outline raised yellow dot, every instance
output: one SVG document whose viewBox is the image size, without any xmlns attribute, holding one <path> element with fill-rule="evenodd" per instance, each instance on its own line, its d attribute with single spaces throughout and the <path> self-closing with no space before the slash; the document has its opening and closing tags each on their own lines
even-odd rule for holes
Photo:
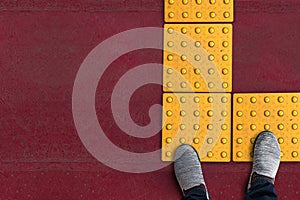
<svg viewBox="0 0 300 200">
<path fill-rule="evenodd" d="M 194 111 L 194 116 L 199 117 L 200 116 L 200 112 L 198 111 Z"/>
<path fill-rule="evenodd" d="M 181 124 L 180 127 L 181 130 L 183 130 L 187 127 L 183 124 Z"/>
<path fill-rule="evenodd" d="M 224 0 L 224 2 L 223 0 L 224 4 L 229 4 L 230 2 L 230 0 Z"/>
<path fill-rule="evenodd" d="M 187 74 L 187 69 L 186 68 L 182 68 L 181 71 L 182 76 L 183 75 Z"/>
<path fill-rule="evenodd" d="M 279 130 L 283 130 L 284 129 L 284 125 L 283 124 L 279 124 L 278 127 Z"/>
<path fill-rule="evenodd" d="M 195 68 L 197 69 L 194 69 L 194 73 L 197 75 L 200 75 L 201 71 L 199 68 Z"/>
<path fill-rule="evenodd" d="M 242 117 L 243 116 L 243 112 L 242 111 L 238 111 L 237 114 L 238 117 Z"/>
<path fill-rule="evenodd" d="M 244 127 L 240 124 L 237 125 L 237 130 L 242 130 L 243 128 Z"/>
<path fill-rule="evenodd" d="M 213 55 L 209 55 L 208 59 L 211 61 L 213 61 L 215 58 L 215 56 Z"/>
<path fill-rule="evenodd" d="M 224 27 L 222 31 L 224 34 L 225 34 L 229 33 L 229 29 L 226 27 Z"/>
<path fill-rule="evenodd" d="M 207 127 L 208 130 L 213 130 L 213 125 L 211 124 L 210 123 Z"/>
<path fill-rule="evenodd" d="M 251 97 L 250 100 L 251 103 L 256 103 L 257 99 L 255 97 Z"/>
<path fill-rule="evenodd" d="M 242 138 L 237 138 L 237 142 L 238 144 L 242 144 L 243 141 Z"/>
<path fill-rule="evenodd" d="M 187 56 L 186 55 L 182 55 L 181 58 L 182 61 L 186 61 L 187 60 Z"/>
<path fill-rule="evenodd" d="M 169 110 L 169 111 L 166 112 L 166 114 L 169 118 L 170 117 L 173 115 L 173 112 Z"/>
<path fill-rule="evenodd" d="M 198 26 L 196 29 L 195 27 L 195 31 L 198 35 L 201 31 L 201 30 Z"/>
<path fill-rule="evenodd" d="M 298 142 L 298 138 L 294 137 L 293 139 L 292 137 L 292 142 L 293 144 L 297 144 Z"/>
<path fill-rule="evenodd" d="M 169 68 L 167 71 L 168 74 L 172 74 L 173 73 L 173 69 Z"/>
<path fill-rule="evenodd" d="M 299 113 L 295 110 L 293 110 L 292 113 L 293 116 L 297 116 L 298 114 Z"/>
<path fill-rule="evenodd" d="M 166 128 L 167 130 L 171 130 L 172 129 L 172 125 L 171 124 L 167 124 Z"/>
<path fill-rule="evenodd" d="M 251 111 L 250 114 L 253 118 L 254 117 L 257 115 L 256 111 Z"/>
<path fill-rule="evenodd" d="M 270 130 L 270 125 L 269 124 L 265 124 L 264 127 L 265 130 Z"/>
<path fill-rule="evenodd" d="M 251 130 L 255 130 L 256 129 L 256 125 L 255 124 L 251 124 L 250 127 Z"/>
<path fill-rule="evenodd" d="M 207 115 L 210 117 L 212 117 L 214 114 L 212 110 L 211 110 L 207 112 Z"/>
<path fill-rule="evenodd" d="M 229 58 L 228 55 L 223 55 L 222 57 L 223 61 L 228 61 Z"/>
<path fill-rule="evenodd" d="M 292 96 L 292 101 L 293 103 L 297 103 L 298 102 L 298 98 L 294 96 L 293 98 Z"/>
<path fill-rule="evenodd" d="M 230 13 L 228 12 L 224 12 L 223 16 L 225 17 L 223 18 L 229 18 L 230 17 Z"/>
<path fill-rule="evenodd" d="M 168 82 L 167 85 L 168 88 L 171 88 L 173 86 L 171 82 Z"/>
<path fill-rule="evenodd" d="M 226 41 L 225 41 L 222 43 L 223 47 L 227 48 L 229 45 L 230 44 Z"/>
<path fill-rule="evenodd" d="M 200 125 L 196 124 L 193 126 L 194 130 L 199 130 L 200 129 Z"/>
<path fill-rule="evenodd" d="M 242 103 L 243 102 L 243 98 L 242 97 L 238 97 L 237 100 L 238 103 Z"/>
<path fill-rule="evenodd" d="M 225 117 L 229 114 L 225 111 L 222 111 L 221 114 L 224 118 Z"/>
<path fill-rule="evenodd" d="M 185 97 L 181 97 L 180 99 L 181 103 L 185 103 L 186 102 L 186 98 Z"/>
<path fill-rule="evenodd" d="M 209 33 L 213 34 L 215 31 L 216 30 L 212 27 L 211 26 L 208 30 Z"/>
<path fill-rule="evenodd" d="M 186 88 L 187 86 L 186 82 L 182 82 L 181 85 L 182 88 Z"/>
<path fill-rule="evenodd" d="M 298 125 L 295 123 L 296 124 L 292 124 L 292 128 L 293 130 L 297 130 L 298 129 Z"/>
<path fill-rule="evenodd" d="M 194 138 L 193 142 L 196 144 L 198 144 L 200 141 L 200 139 L 198 138 Z"/>
<path fill-rule="evenodd" d="M 173 55 L 168 55 L 167 59 L 170 61 L 174 60 L 173 59 Z"/>
<path fill-rule="evenodd" d="M 207 157 L 212 158 L 213 157 L 213 153 L 211 151 L 207 153 Z"/>
<path fill-rule="evenodd" d="M 270 115 L 270 111 L 266 110 L 265 112 L 264 110 L 264 115 L 267 117 L 271 116 Z"/>
<path fill-rule="evenodd" d="M 210 82 L 209 84 L 208 82 L 208 87 L 211 89 L 215 86 L 214 83 Z"/>
<path fill-rule="evenodd" d="M 213 97 L 208 97 L 207 101 L 210 103 L 214 102 L 213 101 Z"/>
<path fill-rule="evenodd" d="M 213 143 L 213 139 L 212 138 L 208 138 L 207 141 L 208 144 L 212 144 Z"/>
<path fill-rule="evenodd" d="M 169 18 L 174 18 L 175 14 L 172 12 L 169 13 Z"/>
<path fill-rule="evenodd" d="M 195 82 L 194 85 L 195 88 L 199 89 L 201 86 L 199 82 Z"/>
<path fill-rule="evenodd" d="M 284 155 L 284 154 L 281 150 L 280 152 L 280 157 L 283 157 Z"/>
<path fill-rule="evenodd" d="M 238 158 L 241 158 L 243 155 L 243 153 L 239 151 L 240 152 L 236 152 L 238 153 L 236 154 Z"/>
<path fill-rule="evenodd" d="M 169 150 L 167 153 L 166 151 L 166 156 L 169 157 L 171 157 L 172 154 Z"/>
<path fill-rule="evenodd" d="M 172 103 L 173 102 L 173 98 L 171 97 L 167 97 L 166 101 L 169 103 Z"/>
<path fill-rule="evenodd" d="M 228 83 L 227 82 L 223 82 L 225 83 L 222 83 L 222 87 L 225 89 L 229 88 L 228 87 Z"/>
<path fill-rule="evenodd" d="M 279 98 L 278 96 L 278 101 L 279 103 L 283 103 L 284 101 L 284 99 L 281 95 Z"/>
<path fill-rule="evenodd" d="M 195 55 L 195 59 L 196 61 L 200 61 L 201 60 L 201 56 L 199 55 Z"/>
<path fill-rule="evenodd" d="M 202 44 L 198 41 L 196 41 L 195 44 L 196 47 L 200 47 L 201 45 Z"/>
<path fill-rule="evenodd" d="M 169 4 L 173 5 L 174 4 L 174 0 L 169 0 Z"/>
<path fill-rule="evenodd" d="M 189 16 L 187 12 L 183 12 L 182 15 L 183 18 L 188 18 L 188 16 Z"/>
<path fill-rule="evenodd" d="M 181 46 L 183 47 L 187 47 L 187 42 L 183 41 L 182 43 L 181 41 Z"/>
<path fill-rule="evenodd" d="M 227 157 L 227 153 L 223 151 L 221 154 L 222 159 L 223 158 L 226 158 Z"/>
<path fill-rule="evenodd" d="M 200 98 L 199 97 L 195 97 L 194 100 L 195 103 L 199 103 L 200 102 Z"/>
<path fill-rule="evenodd" d="M 175 31 L 174 30 L 173 28 L 168 28 L 168 33 L 171 34 Z"/>
<path fill-rule="evenodd" d="M 185 27 L 181 29 L 181 31 L 184 35 L 185 34 L 187 33 L 187 29 Z"/>
<path fill-rule="evenodd" d="M 181 112 L 180 110 L 180 116 L 182 116 L 182 117 L 186 116 L 186 112 L 182 110 Z"/>
<path fill-rule="evenodd" d="M 256 138 L 251 138 L 250 141 L 252 145 L 253 143 L 254 145 Z"/>
<path fill-rule="evenodd" d="M 172 138 L 168 137 L 166 140 L 166 141 L 168 144 L 172 143 Z"/>
<path fill-rule="evenodd" d="M 196 0 L 197 5 L 198 4 L 201 4 L 202 2 L 202 0 Z"/>
<path fill-rule="evenodd" d="M 294 157 L 294 158 L 298 157 L 298 152 L 294 151 L 292 153 L 292 157 Z"/>
<path fill-rule="evenodd" d="M 265 97 L 264 100 L 265 103 L 269 103 L 270 102 L 270 98 L 269 97 Z"/>
<path fill-rule="evenodd" d="M 227 143 L 227 139 L 226 138 L 222 138 L 221 141 L 222 144 L 226 144 Z"/>
<path fill-rule="evenodd" d="M 202 17 L 202 13 L 201 12 L 197 12 L 196 15 L 197 18 L 201 18 Z"/>
<path fill-rule="evenodd" d="M 210 16 L 211 18 L 215 18 L 216 17 L 216 13 L 214 12 L 210 12 Z"/>
<path fill-rule="evenodd" d="M 188 4 L 188 0 L 182 0 L 182 2 L 185 6 L 186 5 Z"/>
<path fill-rule="evenodd" d="M 228 69 L 224 68 L 222 71 L 222 73 L 223 75 L 227 75 L 229 73 Z"/>
<path fill-rule="evenodd" d="M 284 116 L 284 111 L 283 110 L 279 110 L 278 112 L 278 116 L 280 116 L 280 117 Z"/>
<path fill-rule="evenodd" d="M 215 72 L 215 70 L 211 68 L 208 70 L 208 74 L 211 75 L 213 75 Z"/>
<path fill-rule="evenodd" d="M 224 123 L 221 127 L 222 130 L 227 130 L 228 126 L 225 124 Z"/>
<path fill-rule="evenodd" d="M 214 47 L 215 45 L 216 44 L 212 41 L 211 40 L 208 44 L 209 47 Z"/>
<path fill-rule="evenodd" d="M 166 44 L 170 47 L 173 47 L 174 45 L 175 44 L 171 41 L 170 41 Z"/>
<path fill-rule="evenodd" d="M 186 140 L 185 138 L 180 138 L 180 143 L 183 144 L 187 141 Z"/>
<path fill-rule="evenodd" d="M 216 0 L 209 0 L 210 4 L 215 4 L 216 2 Z"/>
<path fill-rule="evenodd" d="M 281 136 L 279 139 L 278 137 L 278 142 L 279 144 L 283 144 L 284 142 L 284 140 Z"/>
<path fill-rule="evenodd" d="M 221 100 L 222 103 L 227 103 L 228 102 L 228 98 L 226 97 L 222 97 Z"/>
</svg>

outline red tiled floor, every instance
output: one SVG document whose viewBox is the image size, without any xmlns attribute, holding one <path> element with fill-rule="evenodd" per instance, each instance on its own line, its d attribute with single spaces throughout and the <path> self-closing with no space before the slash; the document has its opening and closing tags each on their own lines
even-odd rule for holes
<svg viewBox="0 0 300 200">
<path fill-rule="evenodd" d="M 0 199 L 165 199 L 179 199 L 181 194 L 175 180 L 171 166 L 152 173 L 138 174 L 131 174 L 117 171 L 109 168 L 99 162 L 90 155 L 80 141 L 75 128 L 72 113 L 72 92 L 75 76 L 82 62 L 89 52 L 102 41 L 117 33 L 134 28 L 152 26 L 163 27 L 163 2 L 158 0 L 140 1 L 136 0 L 128 1 L 115 0 L 111 1 L 77 1 L 65 0 L 60 2 L 54 1 L 26 1 L 0 1 L 0 8 L 0 45 L 1 49 L 0 54 L 0 134 L 0 184 Z M 300 47 L 300 2 L 296 0 L 254 0 L 250 1 L 236 0 L 236 14 L 234 26 L 234 92 L 273 92 L 300 91 L 300 71 L 298 51 Z M 98 86 L 96 107 L 99 121 L 109 138 L 121 148 L 134 152 L 147 152 L 160 148 L 160 133 L 148 139 L 139 139 L 128 136 L 117 127 L 111 115 L 110 102 L 111 92 L 115 83 L 128 70 L 138 65 L 151 62 L 162 63 L 162 51 L 148 49 L 129 53 L 116 60 L 105 73 Z M 204 163 L 203 168 L 212 199 L 242 199 L 251 165 L 247 163 L 212 164 Z M 161 88 L 157 85 L 148 85 L 139 89 L 131 99 L 131 115 L 135 122 L 141 125 L 149 124 L 148 109 L 152 104 L 161 102 Z M 298 163 L 282 163 L 276 184 L 276 189 L 281 199 L 298 199 L 300 171 Z"/>
</svg>

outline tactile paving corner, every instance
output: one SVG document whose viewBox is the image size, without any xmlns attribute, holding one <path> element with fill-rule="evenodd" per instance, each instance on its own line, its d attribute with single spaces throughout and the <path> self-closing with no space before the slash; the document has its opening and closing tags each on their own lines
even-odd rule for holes
<svg viewBox="0 0 300 200">
<path fill-rule="evenodd" d="M 162 151 L 162 161 L 173 161 L 176 148 L 183 144 L 190 144 L 196 149 L 202 162 L 229 162 L 231 158 L 231 94 L 211 93 L 212 94 L 182 93 L 167 93 L 163 95 L 163 104 Z"/>
<path fill-rule="evenodd" d="M 268 93 L 264 94 L 235 94 L 233 100 L 233 161 L 238 162 L 245 162 L 252 161 L 253 153 L 252 155 L 254 141 L 258 134 L 263 131 L 266 130 L 273 132 L 276 136 L 280 145 L 281 151 L 281 161 L 300 161 L 300 141 L 299 143 L 300 136 L 299 127 L 300 123 L 300 119 L 298 115 L 300 111 L 300 93 Z"/>
<path fill-rule="evenodd" d="M 197 23 L 204 22 L 233 22 L 234 18 L 234 0 L 165 0 L 165 22 L 199 22 Z"/>
<path fill-rule="evenodd" d="M 166 24 L 164 34 L 164 76 L 163 80 L 165 92 L 220 92 L 224 93 L 232 91 L 232 24 Z"/>
</svg>

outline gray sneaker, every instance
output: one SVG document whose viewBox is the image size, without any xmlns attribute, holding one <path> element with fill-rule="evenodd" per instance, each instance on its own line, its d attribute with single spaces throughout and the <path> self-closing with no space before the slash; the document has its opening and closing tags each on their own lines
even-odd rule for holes
<svg viewBox="0 0 300 200">
<path fill-rule="evenodd" d="M 272 133 L 267 131 L 260 133 L 256 139 L 254 146 L 254 150 L 253 165 L 252 171 L 249 182 L 248 186 L 248 190 L 251 186 L 251 184 L 255 176 L 256 177 L 261 177 L 274 184 L 275 178 L 276 175 L 280 164 L 280 147 L 277 141 L 277 140 L 276 136 Z"/>
<path fill-rule="evenodd" d="M 200 186 L 204 186 L 207 198 L 208 200 L 209 198 L 208 191 L 207 191 L 202 171 L 201 167 L 200 160 L 197 153 L 193 147 L 189 145 L 181 145 L 181 146 L 177 148 L 175 155 L 174 168 L 175 174 L 179 184 L 183 192 L 183 193 L 188 190 L 194 187 Z"/>
</svg>

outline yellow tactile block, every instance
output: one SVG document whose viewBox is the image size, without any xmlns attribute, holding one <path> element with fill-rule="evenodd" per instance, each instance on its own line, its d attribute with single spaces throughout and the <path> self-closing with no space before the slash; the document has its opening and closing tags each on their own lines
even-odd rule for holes
<svg viewBox="0 0 300 200">
<path fill-rule="evenodd" d="M 234 18 L 234 0 L 165 0 L 165 22 L 233 22 Z"/>
<path fill-rule="evenodd" d="M 234 94 L 233 102 L 234 107 L 233 110 L 233 160 L 238 162 L 241 161 L 251 161 L 253 156 L 252 152 L 255 139 L 259 133 L 265 130 L 268 130 L 274 133 L 278 139 L 281 149 L 281 161 L 300 161 L 300 142 L 297 141 L 300 139 L 299 125 L 300 127 L 300 119 L 298 114 L 300 111 L 300 106 L 299 102 L 300 98 L 300 93 L 284 93 L 272 94 L 269 93 L 265 94 Z"/>
<path fill-rule="evenodd" d="M 174 160 L 174 155 L 176 148 L 182 144 L 190 144 L 197 150 L 202 162 L 229 162 L 231 154 L 231 94 L 213 94 L 171 93 L 163 95 L 163 104 L 162 151 L 162 161 L 170 161 Z"/>
<path fill-rule="evenodd" d="M 164 34 L 164 74 L 163 78 L 165 92 L 232 92 L 232 24 L 185 24 L 166 24 Z"/>
</svg>

